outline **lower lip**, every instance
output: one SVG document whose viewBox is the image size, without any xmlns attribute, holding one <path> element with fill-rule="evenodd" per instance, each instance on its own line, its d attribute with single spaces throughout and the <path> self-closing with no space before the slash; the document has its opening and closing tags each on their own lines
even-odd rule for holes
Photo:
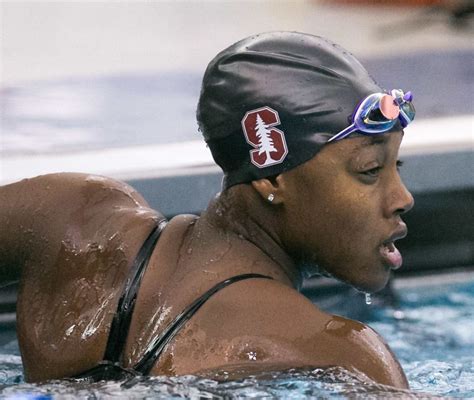
<svg viewBox="0 0 474 400">
<path fill-rule="evenodd" d="M 382 257 L 385 262 L 384 264 L 388 265 L 390 268 L 395 270 L 400 268 L 402 266 L 403 260 L 402 256 L 398 249 L 397 249 L 393 243 L 386 245 L 382 245 L 380 248 L 380 253 Z"/>
</svg>

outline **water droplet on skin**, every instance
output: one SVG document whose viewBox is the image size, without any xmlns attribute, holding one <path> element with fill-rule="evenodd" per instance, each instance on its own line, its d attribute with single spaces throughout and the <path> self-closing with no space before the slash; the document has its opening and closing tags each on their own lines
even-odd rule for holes
<svg viewBox="0 0 474 400">
<path fill-rule="evenodd" d="M 251 351 L 247 353 L 248 357 L 249 360 L 251 361 L 255 361 L 257 360 L 257 356 L 256 352 L 252 351 Z"/>
<path fill-rule="evenodd" d="M 73 325 L 71 326 L 66 330 L 65 334 L 66 336 L 70 336 L 73 332 L 76 326 L 77 325 Z"/>
<path fill-rule="evenodd" d="M 112 241 L 113 240 L 118 236 L 118 232 L 114 233 L 113 235 L 108 238 L 108 241 Z"/>
<path fill-rule="evenodd" d="M 371 294 L 369 293 L 365 293 L 365 302 L 367 305 L 371 305 L 372 303 Z"/>
</svg>

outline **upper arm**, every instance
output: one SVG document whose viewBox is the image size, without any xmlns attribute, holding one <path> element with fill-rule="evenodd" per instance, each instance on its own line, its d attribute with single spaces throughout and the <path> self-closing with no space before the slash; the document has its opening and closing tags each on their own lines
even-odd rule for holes
<svg viewBox="0 0 474 400">
<path fill-rule="evenodd" d="M 264 364 L 291 367 L 305 366 L 312 367 L 341 366 L 349 370 L 358 370 L 377 382 L 398 387 L 407 387 L 406 379 L 400 366 L 388 347 L 373 330 L 360 323 L 324 313 L 317 308 L 307 299 L 293 289 L 278 282 L 254 279 L 237 283 L 218 293 L 213 300 L 203 307 L 201 315 L 189 328 L 194 332 L 205 332 L 207 343 L 202 346 L 212 346 L 212 343 L 221 343 L 219 353 L 226 356 L 221 359 L 226 365 L 259 362 Z M 180 349 L 176 346 L 175 352 Z"/>
</svg>

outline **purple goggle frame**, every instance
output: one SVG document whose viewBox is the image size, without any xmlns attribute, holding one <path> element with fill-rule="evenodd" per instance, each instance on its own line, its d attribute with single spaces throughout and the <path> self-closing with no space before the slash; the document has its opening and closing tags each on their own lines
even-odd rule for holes
<svg viewBox="0 0 474 400">
<path fill-rule="evenodd" d="M 406 93 L 399 89 L 393 89 L 390 95 L 386 93 L 375 93 L 368 96 L 357 106 L 352 116 L 352 124 L 329 139 L 328 142 L 340 140 L 348 136 L 352 133 L 356 131 L 362 134 L 370 136 L 380 134 L 388 131 L 394 127 L 398 120 L 404 129 L 409 123 L 413 121 L 416 112 L 413 103 L 412 105 L 413 96 L 410 91 Z"/>
</svg>

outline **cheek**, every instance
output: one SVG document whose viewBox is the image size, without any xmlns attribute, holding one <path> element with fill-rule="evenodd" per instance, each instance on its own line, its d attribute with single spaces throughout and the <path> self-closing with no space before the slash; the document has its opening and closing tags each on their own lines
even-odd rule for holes
<svg viewBox="0 0 474 400">
<path fill-rule="evenodd" d="M 313 203 L 311 208 L 315 209 L 314 213 L 304 216 L 305 234 L 310 238 L 308 242 L 311 248 L 307 250 L 312 252 L 316 258 L 321 258 L 320 262 L 325 263 L 337 264 L 350 261 L 354 262 L 357 258 L 361 263 L 373 249 L 377 236 L 377 211 L 379 207 L 377 203 L 377 198 L 347 180 L 325 187 L 324 193 L 320 190 L 313 194 Z"/>
<path fill-rule="evenodd" d="M 376 199 L 356 189 L 348 191 L 336 193 L 330 204 L 337 204 L 337 208 L 333 207 L 328 217 L 328 222 L 333 229 L 339 230 L 342 234 L 355 236 L 360 233 L 370 230 L 370 226 L 374 221 L 376 213 L 377 205 Z"/>
<path fill-rule="evenodd" d="M 376 199 L 357 185 L 353 184 L 350 179 L 342 179 L 324 188 L 324 191 L 318 191 L 314 194 L 315 200 L 315 206 L 320 209 L 320 219 L 319 223 L 326 229 L 333 231 L 338 231 L 342 234 L 363 231 L 367 224 L 368 220 L 373 219 L 374 213 L 376 206 Z"/>
</svg>

